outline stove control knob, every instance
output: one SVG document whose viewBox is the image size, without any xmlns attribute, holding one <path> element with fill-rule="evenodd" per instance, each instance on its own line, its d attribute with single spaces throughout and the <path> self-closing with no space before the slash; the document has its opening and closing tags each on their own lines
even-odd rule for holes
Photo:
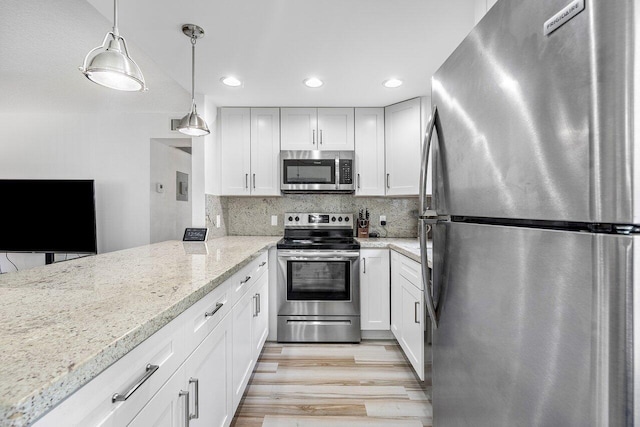
<svg viewBox="0 0 640 427">
<path fill-rule="evenodd" d="M 335 222 L 336 221 L 336 217 L 334 215 L 331 219 L 332 222 Z"/>
<path fill-rule="evenodd" d="M 297 216 L 295 218 L 296 223 L 297 222 L 301 219 Z"/>
<path fill-rule="evenodd" d="M 349 217 L 345 217 L 344 220 L 345 222 L 349 222 Z"/>
<path fill-rule="evenodd" d="M 293 221 L 293 217 L 291 216 L 289 216 L 288 219 L 289 222 Z"/>
<path fill-rule="evenodd" d="M 338 217 L 338 221 L 341 222 L 342 222 L 343 218 L 342 217 Z"/>
</svg>

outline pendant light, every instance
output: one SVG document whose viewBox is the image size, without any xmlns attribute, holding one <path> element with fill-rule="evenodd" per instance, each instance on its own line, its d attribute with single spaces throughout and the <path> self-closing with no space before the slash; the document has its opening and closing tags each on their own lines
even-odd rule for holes
<svg viewBox="0 0 640 427">
<path fill-rule="evenodd" d="M 86 55 L 82 67 L 79 67 L 80 71 L 90 80 L 95 83 L 109 88 L 124 91 L 147 91 L 144 78 L 138 66 L 129 54 L 125 39 L 119 35 L 118 28 L 118 0 L 114 0 L 114 11 L 113 30 L 107 33 L 103 41 L 102 45 L 93 49 Z"/>
<path fill-rule="evenodd" d="M 204 30 L 199 26 L 192 24 L 184 24 L 182 28 L 183 33 L 190 38 L 192 47 L 192 102 L 191 111 L 182 118 L 177 128 L 177 130 L 184 134 L 191 136 L 201 136 L 209 134 L 210 131 L 204 119 L 198 115 L 196 107 L 195 96 L 195 48 L 197 39 L 204 37 Z"/>
</svg>

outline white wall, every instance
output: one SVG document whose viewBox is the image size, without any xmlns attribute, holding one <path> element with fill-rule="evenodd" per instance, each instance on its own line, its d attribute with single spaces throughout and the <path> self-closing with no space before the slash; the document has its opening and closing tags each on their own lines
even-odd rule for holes
<svg viewBox="0 0 640 427">
<path fill-rule="evenodd" d="M 191 227 L 192 221 L 193 180 L 192 169 L 192 156 L 188 153 L 178 149 L 158 140 L 152 140 L 151 147 L 150 204 L 150 242 L 154 243 L 169 240 L 181 240 L 186 227 Z M 188 174 L 188 201 L 176 200 L 176 175 L 178 171 Z M 156 183 L 162 183 L 164 192 L 157 192 Z"/>
<path fill-rule="evenodd" d="M 147 93 L 124 93 L 100 87 L 88 81 L 77 69 L 88 51 L 99 44 L 112 24 L 84 0 L 66 0 L 62 2 L 42 2 L 31 0 L 2 0 L 0 6 L 0 76 L 0 179 L 27 178 L 52 179 L 95 179 L 96 185 L 98 252 L 112 251 L 147 244 L 150 240 L 150 139 L 155 138 L 174 138 L 182 135 L 169 129 L 169 119 L 182 117 L 191 106 L 189 92 L 170 78 L 136 46 L 135 40 L 127 39 L 131 54 L 141 67 L 150 89 Z M 12 254 L 11 258 L 21 269 L 44 263 L 44 255 Z M 12 272 L 13 266 L 0 253 L 0 269 Z M 56 226 L 45 223 L 47 206 L 42 206 L 43 222 L 35 226 Z M 37 29 L 36 33 L 25 36 L 24 28 Z M 189 73 L 187 63 L 184 72 Z"/>
</svg>

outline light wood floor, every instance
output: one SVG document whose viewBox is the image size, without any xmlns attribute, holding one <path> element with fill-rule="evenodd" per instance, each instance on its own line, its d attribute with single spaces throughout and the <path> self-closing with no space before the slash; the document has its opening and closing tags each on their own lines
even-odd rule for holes
<svg viewBox="0 0 640 427">
<path fill-rule="evenodd" d="M 375 341 L 367 340 L 358 345 L 344 344 L 288 344 L 266 343 L 255 370 L 232 422 L 232 427 L 310 427 L 339 426 L 358 427 L 362 426 L 409 427 L 432 426 L 432 411 L 429 388 L 423 391 L 418 380 L 395 341 Z"/>
</svg>

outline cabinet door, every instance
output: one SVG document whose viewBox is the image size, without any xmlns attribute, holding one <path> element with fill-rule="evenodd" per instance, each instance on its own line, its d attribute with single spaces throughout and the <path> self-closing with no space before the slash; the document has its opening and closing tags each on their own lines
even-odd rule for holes
<svg viewBox="0 0 640 427">
<path fill-rule="evenodd" d="M 318 108 L 317 112 L 318 116 L 318 145 L 320 150 L 354 150 L 354 108 Z"/>
<path fill-rule="evenodd" d="M 253 319 L 253 345 L 254 359 L 257 361 L 268 334 L 269 310 L 269 278 L 268 271 L 265 271 L 255 284 L 253 294 L 256 299 L 254 303 L 256 304 L 255 311 L 256 315 Z"/>
<path fill-rule="evenodd" d="M 233 323 L 232 327 L 233 333 L 232 338 L 233 344 L 232 381 L 233 393 L 232 400 L 234 413 L 239 404 L 246 386 L 248 384 L 254 363 L 252 328 L 253 320 L 256 308 L 255 297 L 252 292 L 247 292 L 234 307 L 232 312 L 233 318 Z"/>
<path fill-rule="evenodd" d="M 423 298 L 422 291 L 416 287 L 403 276 L 400 274 L 401 288 L 401 294 L 400 296 L 402 313 L 401 314 L 402 322 L 400 343 L 402 348 L 417 374 L 420 379 L 424 381 L 424 349 Z"/>
<path fill-rule="evenodd" d="M 251 108 L 251 195 L 280 195 L 279 176 L 280 126 L 280 117 L 278 108 Z"/>
<path fill-rule="evenodd" d="M 390 275 L 389 254 L 389 250 L 371 249 L 362 249 L 360 259 L 360 284 L 361 306 L 361 330 L 390 330 Z"/>
<path fill-rule="evenodd" d="M 186 407 L 186 396 L 179 395 L 181 391 L 187 391 L 184 374 L 184 369 L 182 366 L 164 385 L 138 414 L 127 426 L 132 427 L 185 427 Z"/>
<path fill-rule="evenodd" d="M 223 108 L 221 111 L 221 157 L 223 160 L 221 163 L 221 191 L 222 195 L 250 195 L 250 155 L 251 131 L 250 108 Z"/>
<path fill-rule="evenodd" d="M 281 108 L 281 150 L 318 150 L 317 119 L 317 108 Z"/>
<path fill-rule="evenodd" d="M 391 331 L 400 343 L 401 337 L 401 332 L 402 320 L 401 316 L 402 312 L 401 299 L 401 289 L 402 285 L 399 275 L 400 267 L 399 258 L 401 255 L 394 251 L 390 251 L 391 267 Z"/>
<path fill-rule="evenodd" d="M 384 108 L 355 108 L 355 118 L 356 194 L 358 196 L 376 196 L 385 195 L 385 169 L 384 124 Z"/>
<path fill-rule="evenodd" d="M 196 403 L 198 407 L 197 417 L 190 421 L 190 427 L 225 427 L 230 425 L 233 415 L 231 379 L 232 365 L 231 316 L 226 316 L 205 339 L 187 361 L 185 367 L 186 378 L 192 398 L 190 413 L 196 415 Z"/>
<path fill-rule="evenodd" d="M 385 138 L 386 170 L 385 183 L 387 195 L 418 195 L 421 155 L 421 101 L 418 97 L 385 108 Z"/>
</svg>

